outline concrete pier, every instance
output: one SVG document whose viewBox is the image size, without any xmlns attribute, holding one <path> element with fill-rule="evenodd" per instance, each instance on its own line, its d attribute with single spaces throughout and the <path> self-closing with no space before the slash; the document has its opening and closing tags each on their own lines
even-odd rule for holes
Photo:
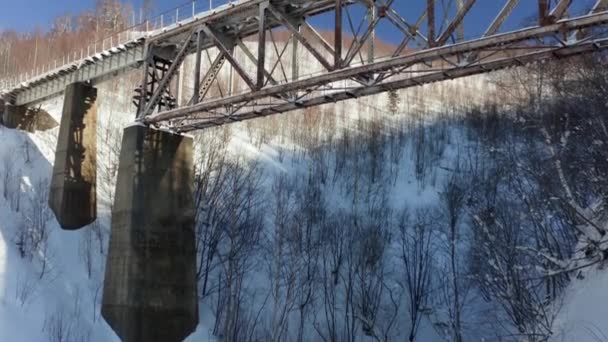
<svg viewBox="0 0 608 342">
<path fill-rule="evenodd" d="M 69 230 L 79 229 L 95 221 L 97 216 L 96 201 L 96 111 L 97 89 L 85 83 L 73 83 L 66 88 L 64 104 L 56 150 L 49 199 L 49 204 L 62 228 Z"/>
<path fill-rule="evenodd" d="M 192 194 L 193 184 L 192 138 L 157 130 L 136 124 L 124 130 L 112 218 L 112 229 L 103 290 L 102 315 L 117 334 L 125 342 L 180 342 L 193 332 L 198 324 L 198 303 L 196 281 L 196 260 L 194 222 L 195 214 Z"/>
</svg>

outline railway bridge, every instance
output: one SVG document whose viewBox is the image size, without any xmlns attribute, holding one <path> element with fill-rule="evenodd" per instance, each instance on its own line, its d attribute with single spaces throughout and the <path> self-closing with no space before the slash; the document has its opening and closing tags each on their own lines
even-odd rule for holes
<svg viewBox="0 0 608 342">
<path fill-rule="evenodd" d="M 608 0 L 596 0 L 587 8 L 585 0 L 412 0 L 407 3 L 397 0 L 249 0 L 214 2 L 207 0 L 197 0 L 71 53 L 59 63 L 47 63 L 26 74 L 2 80 L 3 123 L 17 128 L 22 117 L 44 100 L 63 95 L 64 104 L 56 152 L 49 203 L 63 229 L 80 229 L 96 220 L 96 85 L 135 69 L 141 71 L 141 84 L 133 93 L 133 123 L 124 130 L 112 220 L 112 231 L 104 286 L 102 315 L 124 341 L 181 341 L 198 326 L 192 187 L 192 139 L 183 133 L 212 127 L 459 77 L 602 50 L 608 46 Z M 190 93 L 176 95 L 185 78 L 183 64 L 188 56 L 195 59 Z M 223 89 L 217 75 L 226 70 L 236 79 L 218 95 L 212 88 Z M 517 25 L 513 24 L 531 16 L 535 19 Z M 381 55 L 377 48 L 381 42 L 386 43 Z M 287 33 L 288 39 L 276 38 Z"/>
</svg>

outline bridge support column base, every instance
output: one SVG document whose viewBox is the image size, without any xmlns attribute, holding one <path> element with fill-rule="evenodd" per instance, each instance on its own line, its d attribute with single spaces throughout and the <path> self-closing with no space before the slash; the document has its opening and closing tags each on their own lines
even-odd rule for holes
<svg viewBox="0 0 608 342">
<path fill-rule="evenodd" d="M 61 124 L 58 137 L 49 198 L 49 205 L 62 228 L 69 230 L 79 229 L 95 221 L 97 213 L 96 204 L 96 110 L 97 89 L 84 83 L 73 83 L 66 88 Z"/>
<path fill-rule="evenodd" d="M 195 224 L 195 214 L 193 198 L 193 181 L 192 138 L 146 127 L 141 124 L 125 128 L 123 136 L 112 217 L 112 229 L 103 290 L 102 315 L 117 334 L 125 342 L 181 342 L 196 329 L 198 322 L 198 304 L 196 280 Z"/>
</svg>

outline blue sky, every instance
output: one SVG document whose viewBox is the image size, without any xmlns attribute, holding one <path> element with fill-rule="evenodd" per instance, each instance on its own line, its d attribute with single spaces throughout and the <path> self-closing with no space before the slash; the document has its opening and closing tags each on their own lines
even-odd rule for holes
<svg viewBox="0 0 608 342">
<path fill-rule="evenodd" d="M 39 27 L 46 30 L 51 24 L 54 18 L 60 15 L 68 13 L 78 13 L 93 7 L 94 0 L 0 0 L 0 29 L 4 30 L 11 29 L 19 31 L 29 31 Z"/>
<path fill-rule="evenodd" d="M 75 14 L 94 9 L 94 0 L 0 0 L 0 30 L 12 29 L 20 31 L 29 31 L 39 27 L 47 30 L 55 17 L 68 13 Z M 478 35 L 503 5 L 505 0 L 477 0 L 468 20 L 467 35 Z M 505 29 L 518 27 L 525 17 L 536 15 L 537 11 L 537 0 L 521 0 L 511 20 L 505 24 Z M 422 12 L 425 1 L 421 0 L 396 0 L 394 5 L 397 9 L 406 19 L 414 21 L 417 15 Z M 164 11 L 188 2 L 184 0 L 156 0 L 156 12 Z M 595 0 L 573 0 L 573 11 L 579 11 L 583 6 L 588 5 Z M 317 19 L 317 25 L 329 27 L 330 17 Z M 141 6 L 142 0 L 125 0 L 126 3 L 130 3 L 137 8 Z M 379 29 L 386 35 L 392 35 L 389 27 Z M 213 0 L 217 3 L 228 0 Z M 207 4 L 209 0 L 198 0 Z"/>
<path fill-rule="evenodd" d="M 46 30 L 51 26 L 54 18 L 61 15 L 70 14 L 74 15 L 80 13 L 93 10 L 95 5 L 95 0 L 0 0 L 0 30 L 13 29 L 19 31 L 29 31 L 39 27 Z M 156 1 L 167 5 L 183 3 L 185 1 L 161 0 Z M 141 6 L 141 0 L 129 0 L 123 2 L 133 4 L 136 6 Z"/>
</svg>

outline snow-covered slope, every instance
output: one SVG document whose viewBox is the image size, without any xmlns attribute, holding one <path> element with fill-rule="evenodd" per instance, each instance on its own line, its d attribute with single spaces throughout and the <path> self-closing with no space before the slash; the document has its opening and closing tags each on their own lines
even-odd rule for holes
<svg viewBox="0 0 608 342">
<path fill-rule="evenodd" d="M 450 315 L 449 294 L 446 252 L 450 245 L 439 204 L 448 179 L 458 173 L 457 161 L 474 165 L 484 143 L 478 136 L 469 136 L 462 117 L 469 106 L 482 104 L 494 89 L 483 75 L 365 98 L 213 129 L 195 135 L 198 173 L 214 168 L 208 178 L 221 179 L 222 188 L 202 197 L 218 207 L 200 209 L 199 229 L 223 228 L 221 248 L 230 248 L 229 234 L 235 234 L 239 244 L 251 243 L 250 251 L 237 250 L 239 267 L 237 273 L 239 328 L 253 341 L 318 341 L 334 333 L 342 341 L 403 341 L 408 339 L 410 299 L 405 287 L 398 229 L 409 214 L 429 219 L 422 225 L 432 232 L 432 268 L 433 280 L 428 301 L 416 308 L 422 313 L 416 341 L 452 340 L 449 333 Z M 135 74 L 99 85 L 98 114 L 98 222 L 78 232 L 61 231 L 45 203 L 58 129 L 32 134 L 0 128 L 0 267 L 0 341 L 64 342 L 77 341 L 108 342 L 119 341 L 100 316 L 101 287 L 109 236 L 109 222 L 122 128 L 134 118 L 130 97 L 139 77 Z M 608 299 L 603 292 L 608 276 L 599 271 L 572 283 L 557 321 L 553 342 L 606 341 L 607 312 L 598 304 Z M 466 306 L 462 330 L 466 341 L 491 340 L 510 336 L 514 331 L 498 306 L 469 285 L 461 305 Z M 225 330 L 223 318 L 225 305 L 226 264 L 217 256 L 210 263 L 208 293 L 201 293 L 199 329 L 186 341 L 221 341 Z M 306 266 L 313 270 L 314 289 L 310 306 L 297 305 L 291 281 L 300 282 Z M 212 217 L 231 201 L 236 202 L 239 215 L 252 215 L 243 231 L 258 228 L 254 237 L 230 229 L 242 223 Z M 308 250 L 298 244 L 301 234 L 312 226 L 319 239 Z M 192 59 L 186 62 L 181 98 L 188 100 Z M 59 122 L 62 101 L 59 97 L 43 105 Z M 462 256 L 455 262 L 460 268 L 470 267 L 465 243 L 455 248 Z M 371 262 L 361 262 L 361 256 L 377 247 L 380 242 L 384 251 Z M 382 308 L 372 315 L 376 321 L 367 329 L 369 310 L 376 299 Z M 463 237 L 470 233 L 471 222 L 462 222 Z M 304 63 L 314 65 L 309 57 L 301 56 Z M 209 163 L 211 151 L 219 162 Z M 354 234 L 372 232 L 371 238 Z M 243 202 L 249 191 L 255 194 Z M 230 79 L 225 71 L 222 80 Z"/>
<path fill-rule="evenodd" d="M 46 204 L 49 178 L 54 154 L 55 132 L 31 134 L 8 129 L 1 127 L 0 138 L 3 142 L 0 154 L 3 178 L 10 172 L 10 178 L 7 183 L 3 182 L 3 192 L 7 189 L 7 197 L 0 196 L 0 341 L 109 341 L 113 334 L 99 317 L 98 308 L 100 272 L 103 268 L 103 260 L 91 252 L 91 277 L 89 277 L 83 262 L 86 252 L 82 250 L 83 242 L 93 235 L 86 231 L 67 232 L 60 229 Z M 30 256 L 20 256 L 20 250 L 31 250 L 34 254 Z M 42 231 L 48 236 L 33 242 Z M 44 228 L 36 224 L 38 218 L 43 218 Z M 23 233 L 27 234 L 24 240 L 20 239 Z M 31 245 L 38 242 L 37 248 Z"/>
<path fill-rule="evenodd" d="M 121 128 L 133 119 L 127 89 L 133 89 L 128 80 L 122 80 L 123 84 L 115 83 L 103 84 L 100 89 L 98 142 L 99 164 L 98 174 L 99 218 L 98 223 L 79 231 L 69 232 L 60 229 L 46 204 L 46 199 L 58 129 L 32 134 L 0 127 L 1 138 L 4 143 L 0 149 L 0 176 L 10 171 L 9 193 L 6 199 L 0 196 L 0 341 L 79 341 L 106 342 L 118 340 L 100 316 L 99 306 L 109 227 L 109 216 Z M 228 150 L 232 158 L 258 162 L 264 173 L 262 184 L 266 197 L 270 195 L 276 177 L 284 173 L 293 179 L 305 177 L 312 162 L 305 147 L 279 134 L 259 144 L 266 123 L 275 122 L 284 127 L 302 113 L 294 113 L 293 116 L 233 126 Z M 410 148 L 401 152 L 405 165 L 398 174 L 389 197 L 395 209 L 407 203 L 414 208 L 430 204 L 437 200 L 437 185 L 445 172 L 437 167 L 449 162 L 453 152 L 449 147 L 445 153 L 446 159 L 436 160 L 429 185 L 419 184 L 414 173 Z M 385 95 L 323 109 L 323 116 L 330 117 L 339 111 L 342 118 L 336 126 L 335 134 L 346 131 L 363 129 L 359 120 L 368 120 L 375 116 L 389 115 L 386 111 L 387 99 Z M 46 218 L 44 229 L 48 237 L 30 258 L 20 256 L 19 232 L 34 229 L 29 226 L 37 214 Z M 215 319 L 211 306 L 201 303 L 201 326 L 187 341 L 214 341 L 212 323 Z M 339 190 L 329 187 L 325 190 L 329 200 L 336 202 L 332 209 L 350 210 Z M 419 334 L 422 340 L 432 341 L 440 338 L 428 320 L 424 319 Z M 62 99 L 58 98 L 44 104 L 44 108 L 59 121 Z M 392 124 L 399 125 L 400 121 L 393 118 L 380 134 L 390 134 Z M 261 303 L 266 293 L 252 296 L 252 302 Z M 335 151 L 328 147 L 326 152 L 329 159 Z M 261 287 L 266 292 L 267 280 L 262 280 Z M 314 331 L 311 325 L 308 336 L 313 339 Z M 322 145 L 327 138 L 314 139 Z M 324 130 L 310 136 L 325 135 Z"/>
<path fill-rule="evenodd" d="M 574 279 L 567 289 L 563 304 L 556 319 L 554 336 L 550 342 L 599 342 L 608 341 L 608 272 L 604 269 L 594 269 L 585 273 L 584 279 Z"/>
</svg>

